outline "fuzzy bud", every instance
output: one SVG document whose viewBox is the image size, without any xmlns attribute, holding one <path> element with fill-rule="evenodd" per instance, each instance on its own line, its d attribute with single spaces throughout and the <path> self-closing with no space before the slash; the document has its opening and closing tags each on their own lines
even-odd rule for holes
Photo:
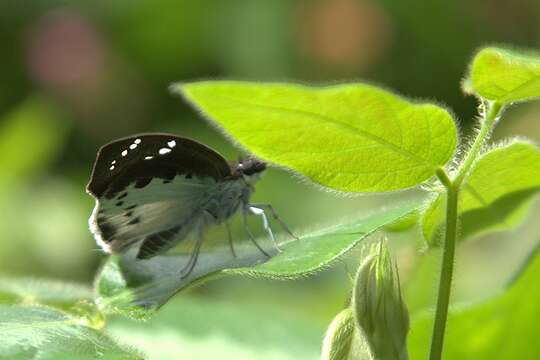
<svg viewBox="0 0 540 360">
<path fill-rule="evenodd" d="M 336 315 L 328 328 L 323 342 L 322 353 L 322 360 L 347 360 L 351 351 L 351 348 L 355 330 L 355 322 L 352 309 L 346 308 Z"/>
<path fill-rule="evenodd" d="M 358 270 L 353 296 L 353 306 L 355 318 L 364 338 L 368 345 L 373 359 L 382 360 L 404 360 L 408 359 L 406 344 L 406 339 L 409 328 L 409 319 L 408 312 L 401 295 L 398 272 L 391 258 L 385 243 L 382 242 L 371 247 L 365 260 Z"/>
</svg>

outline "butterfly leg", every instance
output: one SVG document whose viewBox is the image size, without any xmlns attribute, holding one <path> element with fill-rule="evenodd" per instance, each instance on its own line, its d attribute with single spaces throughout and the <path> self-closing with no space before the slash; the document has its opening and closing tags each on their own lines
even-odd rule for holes
<svg viewBox="0 0 540 360">
<path fill-rule="evenodd" d="M 226 221 L 225 224 L 227 231 L 229 246 L 232 254 L 234 258 L 237 258 L 237 255 L 234 247 L 233 240 L 231 233 L 230 226 L 229 222 Z"/>
<path fill-rule="evenodd" d="M 256 207 L 250 205 L 248 208 L 250 212 L 256 215 L 261 216 L 263 222 L 263 226 L 266 231 L 274 244 L 275 248 L 279 251 L 277 252 L 282 252 L 282 251 L 277 243 L 267 218 L 266 214 L 263 209 Z"/>
<path fill-rule="evenodd" d="M 181 279 L 183 279 L 190 275 L 190 274 L 193 270 L 197 262 L 202 244 L 203 242 L 203 235 L 202 231 L 199 231 L 198 233 L 196 242 L 193 250 L 187 264 L 185 266 L 180 272 L 181 274 Z"/>
<path fill-rule="evenodd" d="M 245 209 L 242 213 L 243 226 L 248 236 L 251 241 L 259 250 L 262 253 L 266 256 L 270 258 L 271 256 L 258 244 L 249 228 L 247 218 L 247 212 Z"/>
<path fill-rule="evenodd" d="M 255 203 L 257 204 L 251 204 L 252 206 L 264 209 L 265 208 L 269 210 L 271 212 L 272 216 L 291 237 L 297 240 L 301 240 L 298 237 L 293 234 L 284 221 L 280 218 L 278 214 L 271 204 L 259 203 Z"/>
</svg>

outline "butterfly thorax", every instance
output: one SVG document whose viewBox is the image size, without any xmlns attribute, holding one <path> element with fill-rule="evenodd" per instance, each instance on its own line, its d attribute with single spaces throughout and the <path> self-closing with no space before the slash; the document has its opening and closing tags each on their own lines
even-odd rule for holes
<svg viewBox="0 0 540 360">
<path fill-rule="evenodd" d="M 241 208 L 245 208 L 249 203 L 251 195 L 254 190 L 254 185 L 260 178 L 263 172 L 266 168 L 266 163 L 253 158 L 246 158 L 230 164 L 232 176 L 228 181 L 218 182 L 214 190 L 209 195 L 207 205 L 203 208 L 212 217 L 208 220 L 213 223 L 218 224 L 230 218 Z"/>
<path fill-rule="evenodd" d="M 242 178 L 238 178 L 222 182 L 216 184 L 215 188 L 211 189 L 208 194 L 206 204 L 202 207 L 203 211 L 209 215 L 207 222 L 218 224 L 230 218 L 240 209 L 248 204 L 253 190 L 251 184 L 247 182 Z"/>
</svg>

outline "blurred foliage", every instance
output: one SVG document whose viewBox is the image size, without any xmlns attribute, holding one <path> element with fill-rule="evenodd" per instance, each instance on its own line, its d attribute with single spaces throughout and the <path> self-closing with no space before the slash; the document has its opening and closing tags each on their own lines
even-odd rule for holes
<svg viewBox="0 0 540 360">
<path fill-rule="evenodd" d="M 29 179 L 35 174 L 46 169 L 57 156 L 62 149 L 64 140 L 68 129 L 62 122 L 58 113 L 50 103 L 43 99 L 30 98 L 5 115 L 0 124 L 0 153 L 9 155 L 0 158 L 0 167 L 2 171 L 2 177 L 0 177 L 0 191 L 6 193 L 11 186 L 15 186 L 23 179 Z"/>
<path fill-rule="evenodd" d="M 63 359 L 70 360 L 91 358 L 140 360 L 142 356 L 136 352 L 118 345 L 112 340 L 95 329 L 87 326 L 75 318 L 54 309 L 43 306 L 17 305 L 0 305 L 0 334 L 2 341 L 0 345 L 0 359 Z"/>
<path fill-rule="evenodd" d="M 168 131 L 198 139 L 233 159 L 240 153 L 166 89 L 172 82 L 212 78 L 225 78 L 322 83 L 359 78 L 377 82 L 409 96 L 443 102 L 460 115 L 461 129 L 469 129 L 475 111 L 475 99 L 462 96 L 459 85 L 465 68 L 476 48 L 487 43 L 509 43 L 519 47 L 539 48 L 540 42 L 540 7 L 537 0 L 460 0 L 443 2 L 374 0 L 225 0 L 217 2 L 159 0 L 75 1 L 58 0 L 0 1 L 0 155 L 0 274 L 51 277 L 90 282 L 103 258 L 86 227 L 93 203 L 84 190 L 98 146 L 117 137 L 143 131 Z M 249 358 L 261 348 L 268 358 L 290 358 L 280 350 L 289 346 L 296 358 L 317 358 L 324 330 L 349 296 L 348 263 L 355 263 L 354 258 L 315 278 L 291 283 L 283 283 L 227 278 L 183 295 L 146 325 L 119 320 L 110 330 L 149 353 L 165 352 L 173 356 L 215 347 L 222 358 Z M 534 207 L 526 222 L 510 233 L 487 235 L 460 247 L 454 298 L 463 301 L 488 297 L 502 288 L 537 240 L 538 207 Z M 414 191 L 391 195 L 340 198 L 316 189 L 282 171 L 271 169 L 256 189 L 255 201 L 271 202 L 291 228 L 305 228 L 322 221 L 333 222 L 349 214 L 417 195 Z M 405 299 L 412 314 L 433 305 L 438 265 L 432 250 L 425 255 L 414 254 L 419 241 L 412 230 L 391 235 L 389 244 L 398 258 Z M 535 141 L 540 140 L 540 105 L 534 103 L 510 109 L 494 136 L 525 134 Z M 15 291 L 22 300 L 34 296 L 22 288 Z M 296 336 L 294 345 L 282 332 L 285 328 Z M 8 283 L 1 280 L 0 302 Z M 219 298 L 235 303 L 224 306 Z M 145 326 L 154 331 L 149 339 Z"/>
<path fill-rule="evenodd" d="M 91 301 L 94 297 L 93 290 L 88 286 L 61 281 L 27 278 L 8 278 L 4 277 L 0 279 L 0 303 L 18 303 L 31 304 L 31 303 L 52 305 L 58 308 L 68 309 L 78 302 Z"/>
<path fill-rule="evenodd" d="M 458 359 L 493 359 L 508 360 L 517 358 L 525 360 L 537 359 L 540 352 L 539 344 L 531 340 L 527 334 L 535 334 L 540 331 L 539 314 L 540 291 L 536 285 L 540 276 L 540 252 L 537 251 L 526 264 L 524 269 L 517 281 L 511 285 L 507 291 L 488 301 L 473 305 L 465 304 L 458 306 L 451 310 L 444 354 L 444 358 L 449 360 Z M 412 325 L 409 349 L 413 359 L 420 359 L 428 357 L 429 342 L 432 326 L 432 315 L 424 313 Z"/>
<path fill-rule="evenodd" d="M 319 357 L 321 335 L 324 331 L 324 324 L 290 310 L 285 305 L 280 309 L 254 305 L 239 307 L 236 303 L 206 299 L 193 300 L 188 298 L 178 298 L 167 305 L 148 322 L 142 323 L 124 318 L 113 320 L 108 329 L 111 334 L 126 341 L 143 350 L 152 359 L 199 359 L 226 358 L 243 360 L 260 359 L 266 360 L 313 359 Z"/>
</svg>

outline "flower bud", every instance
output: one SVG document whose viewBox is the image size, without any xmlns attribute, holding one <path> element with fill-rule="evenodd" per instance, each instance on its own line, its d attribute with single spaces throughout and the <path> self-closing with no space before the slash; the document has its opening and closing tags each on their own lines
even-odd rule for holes
<svg viewBox="0 0 540 360">
<path fill-rule="evenodd" d="M 371 247 L 366 258 L 358 270 L 353 296 L 353 306 L 355 318 L 364 338 L 368 345 L 373 359 L 382 360 L 408 360 L 406 345 L 406 339 L 409 328 L 409 319 L 408 312 L 401 295 L 398 273 L 384 241 Z"/>
<path fill-rule="evenodd" d="M 351 308 L 346 308 L 335 316 L 328 328 L 323 341 L 322 352 L 322 360 L 347 360 L 350 354 L 355 330 L 355 322 L 353 312 Z"/>
</svg>

